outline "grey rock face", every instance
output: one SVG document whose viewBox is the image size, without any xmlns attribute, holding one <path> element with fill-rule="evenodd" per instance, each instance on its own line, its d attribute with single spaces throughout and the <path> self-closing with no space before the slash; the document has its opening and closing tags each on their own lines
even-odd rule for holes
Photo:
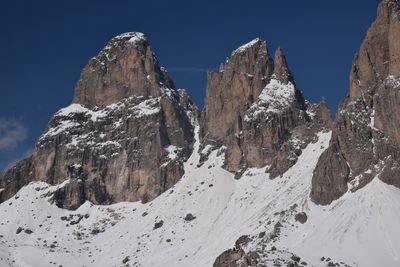
<svg viewBox="0 0 400 267">
<path fill-rule="evenodd" d="M 328 204 L 341 196 L 350 189 L 354 191 L 364 186 L 375 177 L 400 188 L 400 180 L 399 163 L 400 135 L 398 129 L 400 129 L 400 93 L 400 5 L 398 1 L 392 0 L 386 0 L 379 5 L 377 18 L 369 30 L 357 56 L 354 61 L 350 77 L 350 93 L 348 98 L 340 105 L 330 146 L 321 157 L 314 172 L 311 193 L 312 200 L 319 204 Z"/>
<path fill-rule="evenodd" d="M 323 128 L 329 128 L 331 121 L 325 102 L 318 106 L 306 103 L 301 92 L 297 90 L 282 49 L 278 48 L 272 61 L 265 42 L 256 39 L 240 47 L 232 53 L 231 57 L 223 64 L 218 72 L 208 74 L 208 78 L 205 105 L 201 122 L 201 137 L 205 144 L 227 147 L 226 154 L 225 169 L 237 173 L 237 178 L 247 167 L 258 167 L 269 166 L 268 171 L 272 178 L 282 174 L 295 163 L 301 151 L 313 138 L 316 133 Z M 314 113 L 311 109 L 315 109 L 319 113 Z"/>
<path fill-rule="evenodd" d="M 7 172 L 0 182 L 0 188 L 6 188 L 0 195 L 2 201 L 10 197 L 30 181 L 45 181 L 51 184 L 58 184 L 70 180 L 68 184 L 56 192 L 53 199 L 58 206 L 73 209 L 79 207 L 84 201 L 89 200 L 96 204 L 108 204 L 123 201 L 150 201 L 175 184 L 183 174 L 183 162 L 191 155 L 194 138 L 194 124 L 197 120 L 198 112 L 185 92 L 176 90 L 166 71 L 159 67 L 156 59 L 145 37 L 139 33 L 128 33 L 113 38 L 110 42 L 84 69 L 75 90 L 74 103 L 56 113 L 50 121 L 47 129 L 38 141 L 33 156 L 19 163 Z"/>
<path fill-rule="evenodd" d="M 398 15 L 399 11 L 399 0 L 383 0 L 378 8 L 377 18 L 368 31 L 364 41 L 359 51 L 354 60 L 350 78 L 350 100 L 355 100 L 378 84 L 382 83 L 385 78 L 389 75 L 400 76 L 400 45 L 399 41 L 400 35 L 400 23 Z"/>
<path fill-rule="evenodd" d="M 215 263 L 214 261 L 213 267 L 234 267 L 238 266 L 238 262 L 242 259 L 245 254 L 245 252 L 241 249 L 237 249 L 233 248 L 235 249 L 230 249 L 224 252 L 216 258 Z"/>
<path fill-rule="evenodd" d="M 96 107 L 103 107 L 110 104 L 115 103 L 129 96 L 157 97 L 161 96 L 162 91 L 160 87 L 175 89 L 173 82 L 170 79 L 165 69 L 159 66 L 158 61 L 153 52 L 145 36 L 141 33 L 125 33 L 113 38 L 101 52 L 95 57 L 91 59 L 81 73 L 81 76 L 75 88 L 74 103 L 78 103 L 90 108 Z"/>
<path fill-rule="evenodd" d="M 285 55 L 284 56 L 283 51 L 279 46 L 275 53 L 274 68 L 274 74 L 277 80 L 281 81 L 282 83 L 286 84 L 290 83 L 295 84 L 295 82 L 292 74 L 290 70 L 289 69 Z"/>
<path fill-rule="evenodd" d="M 302 260 L 302 265 L 299 265 L 301 258 L 286 250 L 278 250 L 275 246 L 271 245 L 277 237 L 279 235 L 281 224 L 277 224 L 274 233 L 271 233 L 269 236 L 265 236 L 265 232 L 257 237 L 241 236 L 235 243 L 235 247 L 227 250 L 221 253 L 214 262 L 213 267 L 250 267 L 285 266 L 304 266 L 308 264 Z M 247 246 L 249 242 L 253 243 L 251 247 Z M 256 243 L 257 249 L 253 249 Z M 268 245 L 271 249 L 266 249 Z"/>
<path fill-rule="evenodd" d="M 208 73 L 206 95 L 201 127 L 201 137 L 218 141 L 223 140 L 229 131 L 233 132 L 238 132 L 245 112 L 260 94 L 262 90 L 268 82 L 273 72 L 273 62 L 270 56 L 265 43 L 259 39 L 255 39 L 250 43 L 239 48 L 233 52 L 231 57 L 220 67 L 220 71 Z"/>
<path fill-rule="evenodd" d="M 15 166 L 10 169 L 2 176 L 0 176 L 0 187 L 2 190 L 0 193 L 0 203 L 6 200 L 11 197 L 22 187 L 31 181 L 30 178 L 32 174 L 31 171 L 33 169 L 32 162 L 32 155 L 28 158 L 17 162 Z"/>
<path fill-rule="evenodd" d="M 348 189 L 347 183 L 350 172 L 350 170 L 345 159 L 343 157 L 339 150 L 337 143 L 332 143 L 328 150 L 320 156 L 319 162 L 314 172 L 312 186 L 311 196 L 313 196 L 313 199 L 318 199 L 318 204 L 326 205 L 331 203 L 332 200 L 338 198 L 344 194 Z"/>
</svg>

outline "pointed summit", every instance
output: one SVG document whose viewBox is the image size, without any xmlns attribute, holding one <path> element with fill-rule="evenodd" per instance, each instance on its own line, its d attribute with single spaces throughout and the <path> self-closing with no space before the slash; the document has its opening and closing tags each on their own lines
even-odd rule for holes
<svg viewBox="0 0 400 267">
<path fill-rule="evenodd" d="M 113 50 L 117 49 L 121 49 L 127 46 L 132 46 L 136 48 L 137 50 L 143 54 L 146 53 L 146 50 L 149 45 L 149 43 L 147 38 L 144 33 L 138 32 L 127 32 L 118 35 L 112 38 L 99 54 L 99 55 L 106 54 L 104 55 L 109 54 L 114 52 Z"/>
<path fill-rule="evenodd" d="M 169 77 L 165 69 L 159 66 L 158 61 L 151 48 L 144 34 L 136 32 L 130 32 L 121 34 L 111 39 L 98 55 L 90 60 L 81 73 L 81 77 L 75 88 L 74 103 L 81 104 L 88 108 L 92 108 L 96 106 L 103 107 L 117 102 L 125 98 L 133 96 L 140 96 L 145 98 L 152 97 L 159 97 L 162 93 L 161 87 L 175 90 L 174 84 Z"/>
<path fill-rule="evenodd" d="M 123 33 L 113 38 L 116 39 L 126 39 L 131 43 L 135 43 L 143 41 L 147 41 L 147 39 L 145 35 L 143 33 L 139 32 L 126 32 L 128 33 Z"/>
<path fill-rule="evenodd" d="M 248 108 L 252 105 L 271 78 L 273 70 L 273 60 L 269 54 L 266 42 L 256 38 L 233 51 L 230 58 L 225 61 L 221 66 L 219 72 L 208 72 L 205 106 L 202 118 L 203 122 L 200 136 L 204 138 L 207 134 L 209 139 L 217 140 L 221 140 L 225 139 L 228 131 L 235 131 L 241 128 L 241 120 Z"/>
<path fill-rule="evenodd" d="M 269 52 L 266 42 L 258 38 L 256 38 L 251 41 L 247 43 L 242 45 L 236 49 L 232 52 L 230 57 L 220 66 L 220 72 L 225 72 L 223 71 L 232 72 L 230 71 L 236 72 L 247 73 L 250 75 L 258 75 L 254 72 L 263 72 L 264 76 L 269 78 L 272 74 L 273 68 L 273 61 Z"/>
<path fill-rule="evenodd" d="M 255 46 L 260 46 L 264 43 L 260 38 L 256 38 L 251 41 L 247 43 L 242 45 L 232 52 L 232 56 L 236 54 L 242 53 Z"/>
<path fill-rule="evenodd" d="M 290 83 L 294 84 L 294 80 L 292 75 L 288 67 L 287 61 L 285 56 L 281 47 L 278 47 L 278 48 L 275 53 L 275 57 L 274 64 L 275 62 L 274 72 L 274 76 L 280 81 L 285 84 Z"/>
<path fill-rule="evenodd" d="M 225 169 L 235 173 L 235 177 L 239 178 L 247 168 L 269 166 L 270 177 L 275 177 L 283 173 L 295 163 L 298 156 L 292 153 L 295 149 L 290 142 L 287 142 L 296 131 L 296 127 L 302 127 L 307 124 L 307 131 L 301 131 L 305 138 L 296 135 L 307 143 L 307 136 L 313 136 L 316 130 L 323 126 L 324 120 L 316 122 L 309 116 L 305 116 L 306 112 L 304 97 L 300 91 L 295 89 L 295 83 L 282 50 L 278 48 L 275 57 L 275 64 L 269 53 L 266 42 L 260 39 L 256 38 L 233 51 L 230 58 L 222 65 L 219 71 L 209 73 L 208 77 L 204 110 L 201 117 L 200 136 L 204 146 L 209 145 L 215 148 L 221 146 L 226 146 Z"/>
</svg>

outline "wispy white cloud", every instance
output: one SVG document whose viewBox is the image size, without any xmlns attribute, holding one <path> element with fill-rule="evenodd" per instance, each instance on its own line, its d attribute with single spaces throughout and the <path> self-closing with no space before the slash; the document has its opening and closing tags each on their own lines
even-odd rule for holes
<svg viewBox="0 0 400 267">
<path fill-rule="evenodd" d="M 0 152 L 2 151 L 11 150 L 17 147 L 20 143 L 26 139 L 27 135 L 27 128 L 21 124 L 21 123 L 16 120 L 12 119 L 0 118 Z"/>
</svg>

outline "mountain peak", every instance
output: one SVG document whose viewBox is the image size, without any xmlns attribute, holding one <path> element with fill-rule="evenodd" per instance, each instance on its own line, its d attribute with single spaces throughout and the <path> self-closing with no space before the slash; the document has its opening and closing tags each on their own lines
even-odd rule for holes
<svg viewBox="0 0 400 267">
<path fill-rule="evenodd" d="M 128 32 L 119 35 L 111 39 L 98 55 L 91 59 L 81 73 L 81 77 L 76 86 L 75 91 L 74 103 L 78 103 L 90 108 L 97 106 L 102 107 L 115 103 L 125 98 L 133 96 L 150 97 L 157 97 L 161 95 L 163 88 L 175 89 L 174 85 L 164 68 L 160 67 L 158 61 L 151 48 L 147 39 L 143 33 L 137 32 Z"/>
<path fill-rule="evenodd" d="M 267 76 L 268 78 L 272 75 L 273 67 L 273 61 L 270 56 L 266 42 L 258 38 L 256 38 L 251 41 L 247 43 L 242 45 L 236 49 L 232 52 L 230 57 L 220 66 L 220 73 L 225 71 L 230 72 L 232 71 L 250 75 L 256 75 L 257 70 L 264 72 L 263 76 Z"/>
<path fill-rule="evenodd" d="M 118 35 L 113 38 L 113 39 L 120 40 L 128 40 L 129 43 L 136 43 L 142 41 L 147 41 L 147 39 L 145 35 L 143 33 L 139 32 L 127 32 Z"/>
<path fill-rule="evenodd" d="M 146 54 L 146 50 L 149 45 L 148 40 L 144 33 L 138 32 L 127 32 L 118 35 L 112 38 L 107 44 L 100 52 L 96 58 L 100 61 L 109 61 L 113 59 L 112 55 L 118 52 L 116 51 L 121 49 L 129 47 L 135 49 L 142 54 Z"/>
<path fill-rule="evenodd" d="M 294 80 L 292 75 L 289 69 L 287 61 L 282 48 L 278 47 L 275 53 L 275 58 L 274 63 L 275 61 L 274 74 L 275 78 L 286 84 L 290 82 L 290 83 L 294 84 Z"/>
<path fill-rule="evenodd" d="M 265 43 L 265 41 L 263 41 L 259 38 L 257 37 L 249 42 L 242 45 L 232 52 L 232 56 L 236 54 L 239 54 L 244 52 L 257 45 L 259 46 L 263 43 Z"/>
<path fill-rule="evenodd" d="M 217 72 L 208 72 L 204 110 L 201 115 L 185 90 L 175 88 L 165 68 L 160 66 L 145 35 L 139 32 L 127 32 L 114 37 L 84 68 L 75 90 L 75 102 L 56 113 L 39 139 L 31 156 L 19 162 L 0 177 L 0 262 L 0 266 L 168 266 L 214 267 L 239 266 L 382 266 L 399 267 L 400 233 L 397 223 L 400 219 L 400 35 L 399 0 L 381 0 L 378 18 L 369 31 L 353 67 L 351 95 L 341 103 L 334 125 L 324 97 L 318 105 L 305 100 L 301 91 L 297 89 L 282 48 L 278 47 L 273 58 L 269 53 L 266 42 L 257 38 L 237 48 Z"/>
<path fill-rule="evenodd" d="M 91 59 L 81 72 L 81 76 L 75 88 L 75 94 L 73 103 L 55 114 L 50 121 L 46 130 L 38 141 L 32 156 L 22 161 L 0 178 L 0 203 L 10 197 L 23 186 L 33 180 L 39 180 L 51 183 L 61 183 L 68 179 L 67 186 L 54 193 L 53 200 L 58 207 L 76 209 L 86 200 L 99 204 L 106 204 L 123 201 L 138 201 L 147 202 L 153 199 L 176 183 L 183 174 L 183 162 L 191 154 L 194 135 L 194 126 L 197 121 L 197 109 L 186 94 L 176 90 L 165 69 L 160 66 L 143 33 L 129 32 L 117 36 L 111 39 L 98 55 Z"/>
<path fill-rule="evenodd" d="M 212 72 L 208 74 L 205 104 L 203 115 L 203 125 L 200 136 L 203 138 L 207 135 L 207 139 L 220 140 L 225 139 L 227 132 L 231 129 L 239 129 L 241 122 L 239 122 L 244 115 L 245 111 L 252 105 L 272 76 L 273 68 L 273 61 L 269 54 L 266 43 L 260 39 L 256 38 L 233 51 L 230 56 L 220 67 L 219 72 Z"/>
</svg>

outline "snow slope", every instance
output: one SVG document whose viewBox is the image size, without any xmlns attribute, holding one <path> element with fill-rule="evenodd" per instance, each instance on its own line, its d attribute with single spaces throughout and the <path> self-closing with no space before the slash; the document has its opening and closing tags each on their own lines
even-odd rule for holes
<svg viewBox="0 0 400 267">
<path fill-rule="evenodd" d="M 355 193 L 347 193 L 343 198 L 326 207 L 315 206 L 309 199 L 312 172 L 320 155 L 327 147 L 330 139 L 330 133 L 320 133 L 318 142 L 307 146 L 295 165 L 281 177 L 270 181 L 264 169 L 249 169 L 240 180 L 235 180 L 232 174 L 222 169 L 223 153 L 214 150 L 203 165 L 198 166 L 200 157 L 198 153 L 194 153 L 185 165 L 185 175 L 174 187 L 149 203 L 121 203 L 108 206 L 95 206 L 87 202 L 75 211 L 62 210 L 49 203 L 49 193 L 57 188 L 40 182 L 32 183 L 20 190 L 16 196 L 0 205 L 0 266 L 195 266 L 211 266 L 217 256 L 234 245 L 235 241 L 242 235 L 255 236 L 264 231 L 270 232 L 278 221 L 282 223 L 282 232 L 274 246 L 297 254 L 311 266 L 327 266 L 319 260 L 322 256 L 345 262 L 351 266 L 399 266 L 400 236 L 397 225 L 400 220 L 400 190 L 376 180 Z M 297 204 L 296 212 L 305 211 L 308 217 L 306 224 L 299 224 L 288 210 L 293 210 L 293 204 Z M 257 241 L 249 244 L 246 250 L 258 249 Z M 184 220 L 188 212 L 195 216 L 194 220 Z M 200 143 L 196 142 L 194 151 L 198 151 Z M 16 233 L 20 226 L 20 233 Z"/>
<path fill-rule="evenodd" d="M 257 119 L 261 114 L 272 113 L 278 113 L 282 112 L 291 106 L 295 99 L 296 90 L 294 85 L 290 81 L 286 84 L 276 79 L 276 76 L 273 76 L 271 80 L 262 91 L 257 102 L 253 103 L 247 112 L 245 116 L 244 120 L 248 122 Z"/>
</svg>

